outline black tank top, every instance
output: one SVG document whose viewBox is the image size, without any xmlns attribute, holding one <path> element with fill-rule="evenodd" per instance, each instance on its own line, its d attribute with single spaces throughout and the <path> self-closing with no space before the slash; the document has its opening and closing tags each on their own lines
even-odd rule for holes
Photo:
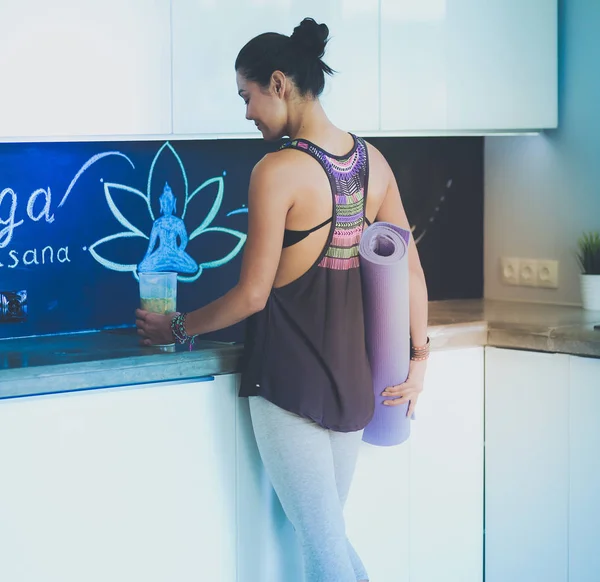
<svg viewBox="0 0 600 582">
<path fill-rule="evenodd" d="M 363 309 L 358 250 L 364 226 L 368 179 L 368 162 L 366 142 L 353 135 L 354 147 L 347 155 L 335 157 L 309 141 L 300 139 L 285 143 L 281 148 L 293 148 L 307 153 L 319 162 L 329 177 L 333 199 L 333 218 L 327 242 L 321 254 L 308 271 L 292 282 L 282 287 L 272 289 L 264 309 L 249 318 L 247 324 L 240 397 L 259 395 L 284 409 L 313 420 L 323 427 L 342 432 L 360 430 L 370 422 L 374 409 L 374 398 L 371 373 L 365 345 Z"/>
</svg>

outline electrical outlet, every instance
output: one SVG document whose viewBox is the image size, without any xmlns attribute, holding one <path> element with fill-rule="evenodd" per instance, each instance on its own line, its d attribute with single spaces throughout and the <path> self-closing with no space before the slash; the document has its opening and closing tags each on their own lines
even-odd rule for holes
<svg viewBox="0 0 600 582">
<path fill-rule="evenodd" d="M 501 266 L 501 279 L 502 283 L 509 285 L 519 285 L 519 276 L 520 262 L 518 258 L 502 257 L 500 262 Z"/>
<path fill-rule="evenodd" d="M 27 318 L 27 291 L 23 290 L 21 291 L 0 291 L 0 323 L 24 322 Z"/>
<path fill-rule="evenodd" d="M 538 272 L 538 261 L 534 259 L 520 259 L 519 264 L 520 264 L 519 271 L 519 281 L 521 286 L 530 286 L 534 287 L 537 286 Z"/>
<path fill-rule="evenodd" d="M 558 261 L 554 260 L 538 260 L 537 285 L 539 287 L 558 289 Z"/>
<path fill-rule="evenodd" d="M 558 288 L 558 261 L 553 260 L 507 257 L 500 258 L 501 270 L 501 279 L 502 283 L 509 285 L 549 288 Z"/>
</svg>

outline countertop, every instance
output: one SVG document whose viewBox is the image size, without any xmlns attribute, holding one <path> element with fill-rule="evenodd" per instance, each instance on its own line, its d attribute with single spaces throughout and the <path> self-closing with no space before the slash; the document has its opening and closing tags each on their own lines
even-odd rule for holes
<svg viewBox="0 0 600 582">
<path fill-rule="evenodd" d="M 242 345 L 198 340 L 193 351 L 179 345 L 172 354 L 141 347 L 134 329 L 116 330 L 4 340 L 0 340 L 0 399 L 90 389 L 165 381 L 177 381 L 239 371 Z M 600 357 L 600 332 L 593 329 L 594 324 L 600 323 L 600 312 L 588 312 L 576 307 L 488 300 L 449 300 L 429 302 L 429 332 L 432 350 L 451 349 L 474 346 L 487 346 L 571 354 L 581 356 Z"/>
<path fill-rule="evenodd" d="M 68 391 L 197 378 L 220 374 L 233 373 L 239 370 L 242 347 L 226 343 L 196 340 L 193 352 L 186 346 L 175 346 L 173 353 L 140 346 L 136 330 L 130 328 L 94 332 L 0 340 L 0 399 Z"/>
<path fill-rule="evenodd" d="M 429 332 L 431 339 L 432 349 L 438 349 L 479 345 L 567 354 L 600 358 L 600 330 L 594 330 L 594 324 L 600 324 L 600 311 L 586 311 L 579 307 L 479 299 L 480 300 L 453 300 L 430 302 L 429 309 Z"/>
</svg>

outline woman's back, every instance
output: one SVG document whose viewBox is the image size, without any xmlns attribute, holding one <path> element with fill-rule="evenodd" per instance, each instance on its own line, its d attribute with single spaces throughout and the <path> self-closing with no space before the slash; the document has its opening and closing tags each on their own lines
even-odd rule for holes
<svg viewBox="0 0 600 582">
<path fill-rule="evenodd" d="M 288 197 L 289 209 L 281 242 L 284 247 L 273 287 L 264 309 L 249 319 L 245 359 L 240 396 L 262 396 L 284 409 L 313 420 L 324 427 L 344 432 L 360 430 L 371 420 L 374 406 L 371 373 L 364 342 L 364 325 L 358 247 L 367 219 L 365 212 L 368 191 L 369 165 L 367 143 L 347 133 L 352 145 L 342 155 L 330 152 L 303 138 L 287 141 L 270 165 L 282 185 L 281 197 Z"/>
<path fill-rule="evenodd" d="M 283 149 L 267 156 L 263 162 L 278 170 L 281 183 L 281 195 L 290 196 L 292 201 L 285 222 L 285 230 L 298 231 L 305 231 L 323 223 L 333 216 L 333 207 L 330 181 L 319 162 L 301 151 L 290 149 Z M 295 280 L 308 270 L 320 254 L 327 242 L 329 231 L 328 226 L 324 226 L 298 242 L 283 249 L 273 287 L 282 287 Z M 389 168 L 379 152 L 367 143 L 367 153 L 369 168 L 367 179 L 366 215 L 368 223 L 373 222 L 386 194 Z M 341 157 L 350 152 L 354 146 L 354 139 L 351 135 L 336 128 L 318 141 L 307 138 L 325 152 L 337 157 Z"/>
</svg>

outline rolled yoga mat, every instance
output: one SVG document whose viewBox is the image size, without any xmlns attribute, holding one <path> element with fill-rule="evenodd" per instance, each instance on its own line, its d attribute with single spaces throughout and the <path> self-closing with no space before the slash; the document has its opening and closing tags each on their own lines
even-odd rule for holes
<svg viewBox="0 0 600 582">
<path fill-rule="evenodd" d="M 408 254 L 410 232 L 392 224 L 384 222 L 377 222 L 368 227 L 363 233 L 359 250 L 364 309 L 366 346 L 372 371 L 375 400 L 375 410 L 373 418 L 364 430 L 363 441 L 377 446 L 392 446 L 404 442 L 410 436 L 410 419 L 406 416 L 409 405 L 387 406 L 382 404 L 385 399 L 381 394 L 385 388 L 403 383 L 408 376 L 410 357 Z"/>
</svg>

